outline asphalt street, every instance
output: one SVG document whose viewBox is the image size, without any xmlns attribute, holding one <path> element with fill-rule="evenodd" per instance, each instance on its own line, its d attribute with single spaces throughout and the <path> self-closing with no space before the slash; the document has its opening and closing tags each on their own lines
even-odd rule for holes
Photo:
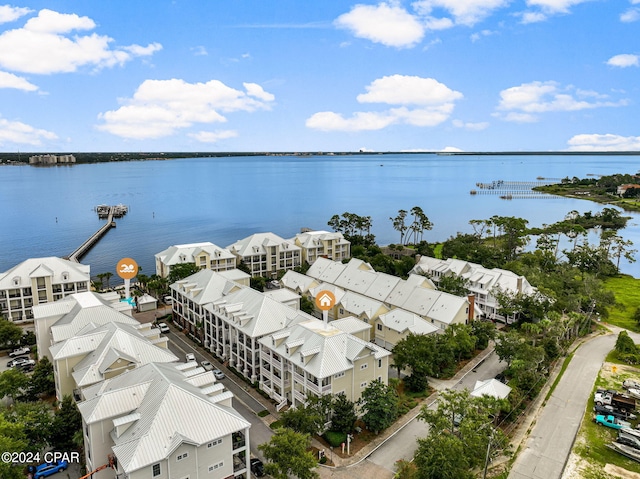
<svg viewBox="0 0 640 479">
<path fill-rule="evenodd" d="M 248 386 L 238 380 L 230 374 L 227 374 L 225 378 L 219 381 L 230 391 L 234 394 L 233 406 L 251 425 L 249 434 L 250 438 L 250 447 L 252 455 L 264 459 L 261 453 L 257 448 L 258 445 L 269 441 L 273 432 L 256 413 L 266 410 L 264 406 L 250 395 L 247 391 Z M 200 348 L 194 348 L 190 340 L 186 339 L 182 333 L 177 332 L 175 328 L 171 327 L 171 333 L 166 335 L 169 339 L 169 349 L 179 358 L 184 362 L 186 353 L 194 353 L 199 364 L 203 360 L 209 360 L 216 368 L 225 369 L 210 354 L 203 354 Z"/>
<path fill-rule="evenodd" d="M 567 461 L 583 417 L 588 399 L 599 370 L 605 357 L 615 344 L 616 336 L 610 335 L 600 336 L 586 342 L 578 348 L 551 397 L 541 411 L 529 436 L 515 462 L 508 477 L 510 479 L 560 479 Z"/>
</svg>

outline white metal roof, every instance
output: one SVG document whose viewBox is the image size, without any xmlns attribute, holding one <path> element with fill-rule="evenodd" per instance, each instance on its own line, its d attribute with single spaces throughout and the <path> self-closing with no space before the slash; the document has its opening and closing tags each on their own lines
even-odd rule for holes
<svg viewBox="0 0 640 479">
<path fill-rule="evenodd" d="M 250 423 L 230 408 L 217 403 L 198 388 L 184 380 L 184 375 L 171 365 L 151 363 L 106 381 L 100 387 L 90 390 L 95 396 L 77 405 L 86 423 L 91 424 L 108 418 L 116 419 L 136 413 L 141 416 L 118 437 L 111 433 L 114 443 L 112 449 L 118 459 L 119 465 L 127 474 L 165 459 L 183 442 L 200 445 L 250 427 Z"/>
<path fill-rule="evenodd" d="M 41 258 L 31 258 L 24 261 L 4 272 L 0 273 L 0 290 L 12 289 L 16 287 L 13 280 L 19 280 L 18 288 L 31 287 L 31 278 L 40 277 L 51 277 L 52 284 L 61 284 L 85 281 L 90 282 L 90 266 L 74 262 L 57 257 L 43 257 Z"/>
</svg>

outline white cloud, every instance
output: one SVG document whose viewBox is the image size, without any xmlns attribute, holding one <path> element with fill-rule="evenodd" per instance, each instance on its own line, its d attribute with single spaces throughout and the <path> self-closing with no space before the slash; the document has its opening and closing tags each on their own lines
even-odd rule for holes
<svg viewBox="0 0 640 479">
<path fill-rule="evenodd" d="M 191 51 L 197 56 L 204 56 L 208 55 L 208 53 L 205 47 L 200 45 L 201 46 L 198 46 L 191 48 Z"/>
<path fill-rule="evenodd" d="M 507 6 L 509 2 L 508 0 L 420 0 L 413 3 L 414 7 L 419 14 L 430 18 L 434 18 L 433 11 L 439 9 L 447 11 L 453 17 L 455 24 L 460 25 L 472 26 L 486 18 L 497 9 Z"/>
<path fill-rule="evenodd" d="M 527 5 L 540 8 L 544 11 L 550 13 L 568 13 L 570 8 L 570 7 L 584 3 L 591 0 L 527 0 Z"/>
<path fill-rule="evenodd" d="M 357 5 L 349 12 L 339 16 L 334 23 L 337 27 L 350 30 L 354 36 L 367 39 L 388 46 L 400 48 L 411 47 L 422 40 L 424 33 L 424 28 L 417 18 L 398 5 L 383 2 L 376 6 L 368 5 Z"/>
<path fill-rule="evenodd" d="M 357 101 L 361 103 L 375 103 L 399 106 L 382 112 L 354 112 L 350 118 L 346 118 L 341 114 L 328 111 L 314 114 L 306 122 L 306 127 L 326 131 L 352 131 L 379 130 L 394 124 L 406 124 L 416 126 L 435 126 L 447 120 L 454 109 L 454 102 L 463 97 L 461 93 L 450 89 L 445 85 L 433 79 L 413 76 L 394 75 L 383 77 L 374 81 L 366 87 L 367 92 L 357 96 Z"/>
<path fill-rule="evenodd" d="M 22 77 L 20 77 L 10 73 L 0 71 L 0 88 L 12 88 L 27 91 L 33 91 L 38 90 L 38 87 Z"/>
<path fill-rule="evenodd" d="M 357 95 L 357 101 L 361 103 L 383 103 L 401 105 L 437 105 L 454 101 L 460 99 L 463 95 L 459 92 L 451 90 L 445 85 L 431 78 L 424 78 L 416 76 L 409 76 L 397 75 L 386 76 L 375 80 L 369 85 L 365 87 L 368 93 Z"/>
<path fill-rule="evenodd" d="M 497 33 L 497 32 L 486 29 L 479 32 L 477 32 L 471 35 L 470 38 L 472 42 L 475 42 L 479 40 L 483 37 L 485 37 L 493 35 Z"/>
<path fill-rule="evenodd" d="M 640 20 L 640 9 L 636 8 L 631 8 L 623 12 L 620 16 L 620 21 L 625 23 L 629 23 L 634 22 Z"/>
<path fill-rule="evenodd" d="M 522 20 L 520 21 L 524 24 L 537 23 L 547 20 L 547 15 L 541 12 L 523 12 L 521 15 Z"/>
<path fill-rule="evenodd" d="M 211 132 L 207 131 L 201 131 L 196 133 L 192 133 L 188 134 L 188 136 L 197 140 L 204 143 L 215 143 L 221 140 L 226 139 L 237 137 L 238 135 L 237 131 L 233 130 L 219 130 Z"/>
<path fill-rule="evenodd" d="M 27 8 L 13 7 L 9 5 L 4 5 L 0 7 L 0 24 L 9 22 L 14 21 L 23 16 L 33 11 Z"/>
<path fill-rule="evenodd" d="M 453 126 L 457 128 L 463 128 L 472 131 L 480 131 L 484 130 L 489 127 L 489 122 L 464 122 L 460 120 L 456 119 L 452 121 Z"/>
<path fill-rule="evenodd" d="M 96 26 L 94 21 L 87 17 L 80 17 L 75 14 L 64 14 L 47 9 L 39 10 L 38 16 L 28 20 L 24 26 L 24 30 L 40 33 L 67 33 L 76 30 L 93 30 Z"/>
<path fill-rule="evenodd" d="M 504 115 L 495 115 L 507 121 L 524 122 L 536 121 L 538 113 L 565 111 L 576 111 L 604 107 L 622 106 L 627 104 L 627 100 L 621 100 L 617 102 L 600 101 L 607 97 L 591 91 L 576 90 L 571 86 L 562 88 L 555 82 L 550 81 L 546 82 L 537 81 L 509 88 L 500 92 L 501 100 L 496 110 L 509 112 Z M 594 98 L 599 99 L 595 101 L 588 101 L 582 98 Z"/>
<path fill-rule="evenodd" d="M 442 152 L 461 152 L 465 151 L 461 149 L 456 147 L 450 146 L 448 146 L 444 148 L 438 151 Z"/>
<path fill-rule="evenodd" d="M 627 137 L 611 134 L 580 134 L 572 137 L 568 142 L 569 146 L 568 150 L 573 151 L 636 151 L 640 150 L 640 136 L 631 136 Z"/>
<path fill-rule="evenodd" d="M 176 130 L 189 127 L 196 123 L 223 123 L 228 120 L 221 114 L 239 111 L 251 112 L 260 109 L 268 109 L 274 97 L 262 89 L 259 85 L 252 83 L 244 84 L 246 92 L 234 89 L 217 80 L 212 80 L 206 83 L 188 83 L 180 79 L 169 80 L 146 80 L 138 88 L 131 99 L 122 100 L 123 106 L 116 110 L 108 111 L 99 115 L 99 119 L 105 121 L 96 128 L 121 137 L 136 139 L 157 138 L 173 134 Z"/>
<path fill-rule="evenodd" d="M 267 102 L 273 101 L 276 97 L 274 95 L 264 91 L 264 89 L 259 85 L 255 83 L 242 83 L 248 95 Z"/>
<path fill-rule="evenodd" d="M 372 112 L 355 112 L 351 118 L 345 118 L 340 114 L 328 111 L 316 113 L 306 120 L 306 127 L 323 131 L 345 131 L 349 132 L 358 131 L 363 131 L 380 130 L 394 123 L 397 119 L 389 114 Z"/>
<path fill-rule="evenodd" d="M 0 118 L 0 145 L 4 145 L 8 143 L 35 145 L 40 145 L 43 140 L 54 140 L 58 138 L 56 134 L 42 129 L 37 129 L 22 122 L 12 121 Z"/>
<path fill-rule="evenodd" d="M 76 71 L 79 67 L 88 66 L 99 68 L 121 65 L 137 56 L 147 56 L 161 49 L 161 44 L 153 43 L 147 46 L 131 45 L 118 48 L 111 48 L 112 38 L 94 33 L 80 36 L 76 31 L 94 29 L 96 25 L 90 18 L 71 14 L 64 14 L 45 9 L 39 12 L 37 16 L 28 20 L 22 28 L 4 31 L 0 36 L 0 66 L 6 69 L 18 72 L 45 74 Z"/>
<path fill-rule="evenodd" d="M 612 57 L 607 61 L 607 65 L 617 67 L 623 68 L 633 66 L 639 66 L 640 62 L 640 58 L 638 55 L 628 54 L 620 54 Z"/>
</svg>

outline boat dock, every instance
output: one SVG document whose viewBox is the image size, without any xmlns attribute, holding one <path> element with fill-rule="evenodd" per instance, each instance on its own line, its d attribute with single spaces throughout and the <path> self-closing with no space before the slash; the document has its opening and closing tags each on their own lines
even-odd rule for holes
<svg viewBox="0 0 640 479">
<path fill-rule="evenodd" d="M 116 223 L 113 218 L 119 218 L 123 216 L 127 213 L 128 209 L 125 205 L 108 206 L 106 205 L 100 205 L 96 207 L 96 209 L 99 218 L 106 218 L 107 222 L 99 229 L 79 247 L 71 253 L 68 258 L 71 261 L 78 262 L 110 229 L 116 227 Z"/>
<path fill-rule="evenodd" d="M 559 183 L 554 179 L 543 179 L 540 177 L 535 181 L 511 181 L 495 180 L 490 183 L 476 183 L 477 189 L 470 190 L 470 195 L 499 195 L 501 199 L 512 199 L 537 198 L 541 199 L 546 198 L 555 198 L 555 195 L 538 192 L 532 189 L 539 186 L 545 186 Z"/>
</svg>

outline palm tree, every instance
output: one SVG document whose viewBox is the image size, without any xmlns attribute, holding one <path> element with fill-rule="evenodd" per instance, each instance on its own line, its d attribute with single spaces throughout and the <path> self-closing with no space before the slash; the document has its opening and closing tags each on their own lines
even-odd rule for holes
<svg viewBox="0 0 640 479">
<path fill-rule="evenodd" d="M 104 277 L 106 280 L 106 288 L 108 291 L 109 287 L 109 281 L 110 279 L 113 275 L 114 274 L 110 272 L 106 272 L 104 273 Z"/>
<path fill-rule="evenodd" d="M 404 246 L 404 237 L 406 232 L 408 228 L 405 223 L 405 221 L 407 214 L 406 210 L 402 209 L 398 211 L 398 216 L 389 218 L 393 223 L 393 228 L 400 233 L 400 244 Z"/>
</svg>

